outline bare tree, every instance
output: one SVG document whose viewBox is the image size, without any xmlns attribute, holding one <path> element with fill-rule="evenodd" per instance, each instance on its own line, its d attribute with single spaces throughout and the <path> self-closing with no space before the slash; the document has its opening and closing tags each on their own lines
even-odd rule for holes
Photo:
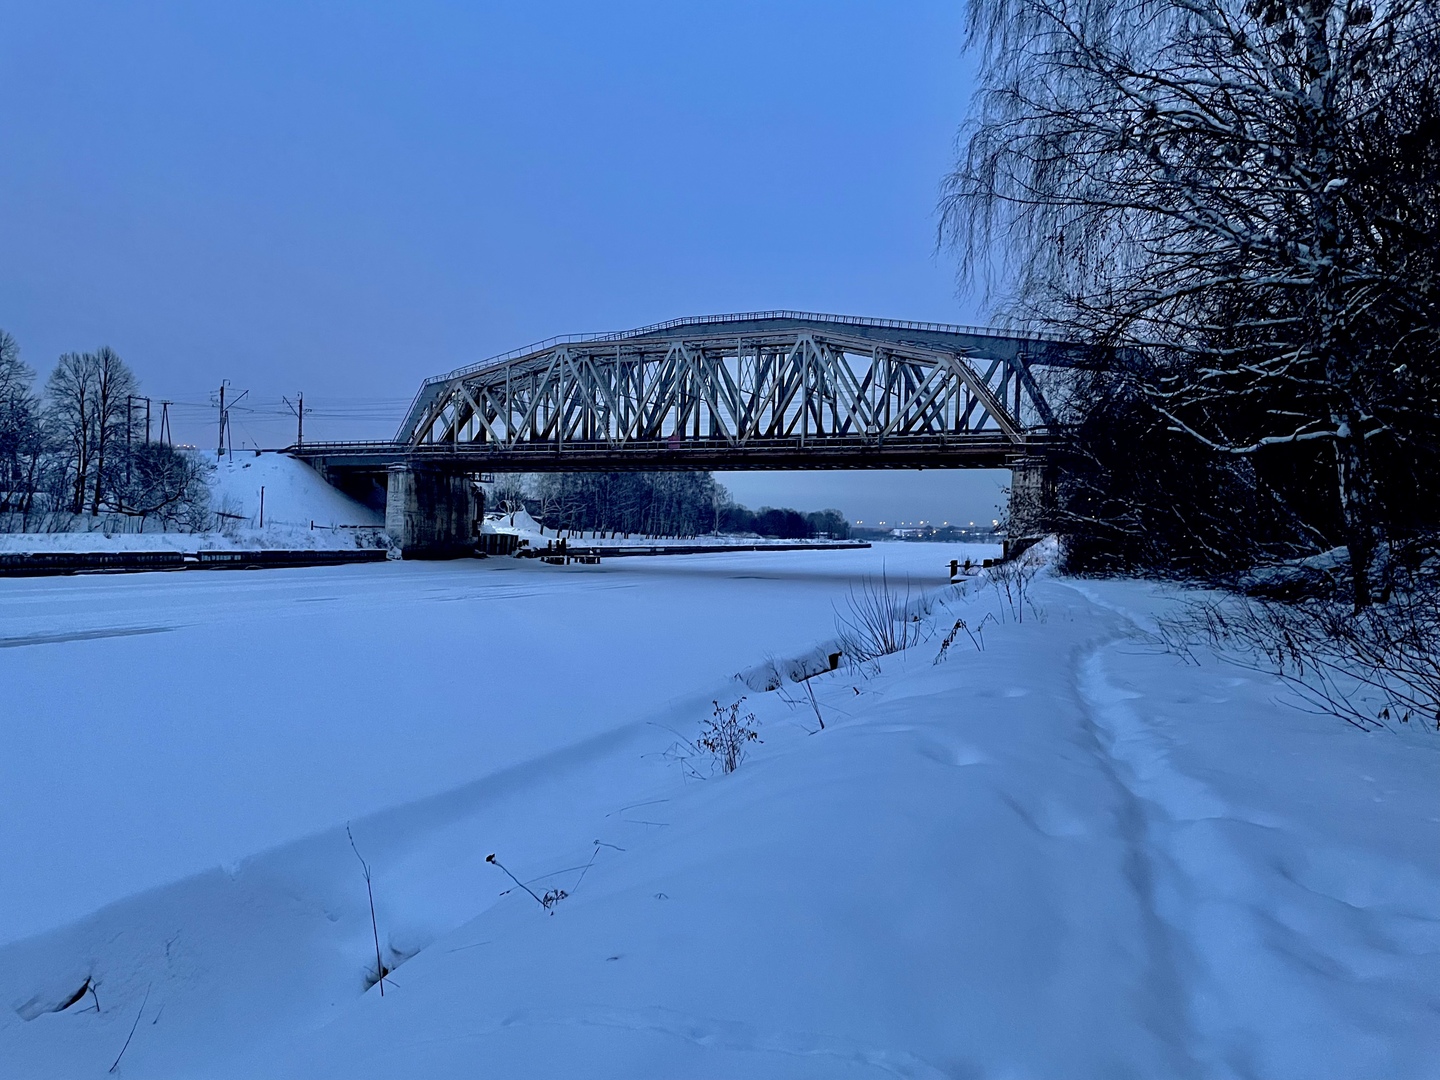
<svg viewBox="0 0 1440 1080">
<path fill-rule="evenodd" d="M 132 421 L 127 405 L 138 389 L 135 377 L 123 360 L 107 346 L 94 353 L 71 353 L 63 355 L 46 383 L 47 419 L 63 456 L 62 465 L 69 482 L 71 512 L 83 513 L 88 497 L 91 513 L 98 514 L 107 497 L 119 491 L 122 480 L 127 427 Z"/>
<path fill-rule="evenodd" d="M 77 514 L 83 512 L 87 489 L 93 471 L 96 383 L 93 359 L 89 354 L 68 353 L 61 356 L 46 385 L 46 420 L 61 455 L 60 466 L 68 483 L 70 510 Z"/>
<path fill-rule="evenodd" d="M 625 473 L 567 473 L 543 474 L 536 479 L 534 491 L 540 514 L 546 523 L 570 529 L 617 529 L 625 531 L 675 535 L 691 535 L 710 531 L 715 526 L 717 504 L 723 505 L 729 496 L 709 473 L 633 472 Z"/>
<path fill-rule="evenodd" d="M 1378 462 L 1433 451 L 1440 321 L 1437 317 L 1437 81 L 1440 47 L 1435 0 L 970 0 L 970 41 L 983 57 L 983 82 L 957 167 L 945 183 L 942 232 L 965 252 L 964 275 L 982 274 L 1006 297 L 1009 317 L 1113 349 L 1130 384 L 1170 430 L 1200 443 L 1220 463 L 1285 454 L 1299 461 L 1323 448 L 1330 461 L 1329 491 L 1350 550 L 1357 607 L 1370 601 L 1370 566 L 1386 520 Z"/>
<path fill-rule="evenodd" d="M 207 479 L 215 467 L 194 451 L 178 450 L 166 444 L 151 442 L 136 445 L 130 455 L 127 484 L 116 491 L 122 494 L 127 513 L 138 515 L 143 519 L 154 517 L 168 530 L 203 531 L 210 525 L 210 497 Z"/>
<path fill-rule="evenodd" d="M 524 474 L 512 473 L 498 475 L 491 490 L 491 497 L 495 507 L 503 512 L 510 513 L 523 509 L 525 504 L 526 487 Z"/>
<path fill-rule="evenodd" d="M 138 384 L 133 373 L 113 349 L 105 345 L 94 354 L 91 362 L 95 373 L 94 443 L 96 460 L 91 513 L 99 514 L 103 498 L 120 490 L 124 474 L 122 465 L 127 433 L 134 421 L 129 406 L 138 389 Z"/>
<path fill-rule="evenodd" d="M 10 334 L 0 329 L 0 513 L 18 511 L 23 514 L 28 512 L 35 493 L 40 469 L 43 444 L 37 413 L 38 405 L 32 391 L 34 372 L 22 361 L 18 345 Z"/>
<path fill-rule="evenodd" d="M 15 402 L 30 399 L 33 373 L 21 358 L 18 344 L 8 332 L 0 328 L 0 408 L 10 409 Z"/>
</svg>

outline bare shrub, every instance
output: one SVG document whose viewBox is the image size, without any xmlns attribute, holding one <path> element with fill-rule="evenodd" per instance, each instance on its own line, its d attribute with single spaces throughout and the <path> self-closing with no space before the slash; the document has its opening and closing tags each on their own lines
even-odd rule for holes
<svg viewBox="0 0 1440 1080">
<path fill-rule="evenodd" d="M 785 680 L 779 662 L 773 654 L 767 654 L 764 662 L 756 672 L 752 673 L 752 678 L 745 681 L 750 688 L 767 692 L 778 689 L 783 686 Z"/>
<path fill-rule="evenodd" d="M 1277 675 L 1308 705 L 1367 731 L 1417 721 L 1440 732 L 1440 591 L 1431 586 L 1392 596 L 1389 602 L 1354 611 L 1350 604 L 1332 599 L 1313 599 L 1293 604 L 1251 598 L 1192 602 L 1180 615 L 1160 620 L 1158 638 L 1166 648 L 1193 661 L 1193 642 L 1201 641 L 1232 662 Z"/>
<path fill-rule="evenodd" d="M 966 634 L 977 652 L 984 652 L 983 634 L 986 623 L 994 619 L 993 614 L 987 613 L 972 631 L 963 618 L 957 618 L 954 625 L 942 641 L 941 645 L 933 664 L 938 665 L 947 658 L 948 651 L 962 631 Z"/>
<path fill-rule="evenodd" d="M 366 989 L 378 982 L 380 987 L 380 996 L 384 996 L 386 978 L 392 970 L 383 963 L 378 934 L 378 925 L 373 896 L 372 872 L 368 863 L 359 852 L 348 822 L 346 830 L 350 845 L 361 865 L 363 878 L 367 886 L 367 894 L 371 919 L 376 961 L 373 978 L 367 975 Z"/>
<path fill-rule="evenodd" d="M 695 743 L 696 747 L 708 753 L 724 774 L 733 773 L 743 761 L 748 743 L 759 741 L 755 715 L 751 712 L 741 716 L 738 711 L 746 698 L 742 697 L 725 707 L 717 701 L 712 702 L 714 709 L 712 717 L 702 723 L 702 731 Z"/>
<path fill-rule="evenodd" d="M 1012 560 L 1001 562 L 990 569 L 990 580 L 998 598 L 1003 601 L 1015 621 L 1023 623 L 1030 584 L 1040 569 L 1040 562 L 1027 553 Z"/>
<path fill-rule="evenodd" d="M 810 704 L 819 724 L 819 730 L 825 730 L 825 724 L 821 708 L 816 698 L 812 687 L 808 678 L 804 683 Z"/>
<path fill-rule="evenodd" d="M 812 735 L 826 729 L 823 712 L 810 682 L 810 677 L 798 680 L 807 693 L 805 698 L 789 695 L 782 689 L 779 694 L 780 699 L 793 710 L 802 706 L 808 706 L 815 716 L 819 726 L 815 730 L 806 729 L 807 733 Z"/>
<path fill-rule="evenodd" d="M 883 570 L 880 579 L 865 578 L 858 591 L 852 586 L 847 599 L 847 613 L 837 616 L 837 630 L 842 652 L 853 663 L 862 663 L 902 651 L 924 639 L 923 615 L 928 613 L 928 604 L 914 602 L 908 577 L 902 591 L 892 586 Z"/>
<path fill-rule="evenodd" d="M 538 894 L 518 878 L 502 864 L 498 860 L 495 854 L 491 853 L 484 860 L 500 869 L 544 909 L 548 914 L 553 914 L 555 906 L 570 895 L 567 891 L 561 888 L 548 889 L 544 894 Z"/>
<path fill-rule="evenodd" d="M 127 1037 L 116 1058 L 108 1070 L 110 1074 L 116 1073 L 119 1065 L 133 1038 L 148 1002 L 152 986 L 147 986 L 144 998 Z"/>
<path fill-rule="evenodd" d="M 248 519 L 241 513 L 239 504 L 229 497 L 225 497 L 211 514 L 206 515 L 207 519 L 213 521 L 213 527 L 229 539 L 238 539 L 241 523 Z"/>
</svg>

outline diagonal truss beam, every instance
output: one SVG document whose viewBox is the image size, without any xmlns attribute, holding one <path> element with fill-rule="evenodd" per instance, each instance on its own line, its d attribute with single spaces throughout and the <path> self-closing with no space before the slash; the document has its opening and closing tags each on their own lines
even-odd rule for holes
<svg viewBox="0 0 1440 1080">
<path fill-rule="evenodd" d="M 666 439 L 672 445 L 700 440 L 740 448 L 759 440 L 796 439 L 802 447 L 832 442 L 878 447 L 900 440 L 1000 440 L 1017 445 L 1055 424 L 1055 415 L 1032 373 L 1023 349 L 995 355 L 972 355 L 964 349 L 900 341 L 880 345 L 839 325 L 831 330 L 728 332 L 722 336 L 570 343 L 451 377 L 419 414 L 403 440 L 412 446 L 484 444 L 502 450 L 606 446 L 615 449 Z"/>
</svg>

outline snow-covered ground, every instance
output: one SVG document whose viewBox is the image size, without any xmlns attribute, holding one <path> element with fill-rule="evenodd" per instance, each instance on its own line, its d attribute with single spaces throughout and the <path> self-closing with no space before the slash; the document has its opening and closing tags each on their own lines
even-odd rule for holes
<svg viewBox="0 0 1440 1080">
<path fill-rule="evenodd" d="M 147 532 L 122 531 L 139 526 L 140 522 L 113 514 L 88 522 L 85 531 L 22 533 L 0 533 L 0 551 L 26 552 L 158 550 L 193 551 L 201 549 L 331 549 L 378 545 L 384 517 L 334 488 L 305 463 L 282 454 L 241 451 L 218 458 L 212 451 L 206 454 L 217 466 L 210 475 L 211 509 L 227 515 L 223 531 L 202 533 L 154 532 L 155 522 L 147 522 Z M 265 504 L 261 522 L 261 491 Z"/>
<path fill-rule="evenodd" d="M 241 451 L 220 458 L 211 479 L 213 507 L 241 516 L 249 527 L 258 527 L 262 487 L 264 491 L 265 527 L 287 527 L 302 531 L 335 527 L 384 526 L 383 515 L 361 504 L 330 485 L 306 463 L 279 453 L 254 454 Z"/>
<path fill-rule="evenodd" d="M 0 619 L 0 868 L 0 1076 L 106 1077 L 154 1077 L 1376 1077 L 1440 1077 L 1440 739 L 1420 731 L 1370 733 L 1289 707 L 1269 677 L 1207 659 L 1192 667 L 1146 643 L 1142 630 L 1171 594 L 1147 583 L 1040 580 L 1022 624 L 991 589 L 943 587 L 954 545 L 902 544 L 855 551 L 700 556 L 559 569 L 506 559 L 271 572 L 5 582 Z M 824 731 L 803 688 L 756 693 L 733 675 L 766 660 L 798 656 L 834 634 L 832 604 L 880 567 L 938 590 L 928 641 L 904 653 L 811 679 Z M 682 745 L 713 707 L 745 695 L 762 739 L 736 774 L 698 779 L 709 764 Z M 365 989 L 376 959 L 365 887 L 345 822 L 371 868 L 387 985 Z M 570 893 L 548 913 L 485 858 L 492 853 L 534 890 Z M 939 641 L 957 619 L 981 625 L 983 651 L 962 632 L 938 665 Z M 89 979 L 96 992 L 55 1013 Z"/>
</svg>

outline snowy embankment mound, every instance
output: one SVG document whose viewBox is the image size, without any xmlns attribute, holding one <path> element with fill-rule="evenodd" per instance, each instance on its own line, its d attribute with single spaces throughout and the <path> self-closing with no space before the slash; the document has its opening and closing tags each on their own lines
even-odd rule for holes
<svg viewBox="0 0 1440 1080">
<path fill-rule="evenodd" d="M 383 545 L 383 516 L 332 487 L 306 463 L 279 453 L 257 454 L 242 450 L 217 459 L 213 451 L 205 454 L 215 467 L 210 476 L 211 510 L 218 522 L 215 531 L 194 533 L 121 530 L 140 527 L 141 522 L 114 514 L 87 523 L 87 531 L 0 534 L 0 551 L 23 552 L 236 549 L 343 549 Z M 264 499 L 263 523 L 261 517 L 261 491 Z"/>
<path fill-rule="evenodd" d="M 1276 703 L 1283 690 L 1267 675 L 1207 660 L 1194 667 L 1146 642 L 1150 615 L 1171 602 L 1163 589 L 1143 584 L 1038 579 L 1020 601 L 980 582 L 934 594 L 907 649 L 760 694 L 732 680 L 709 693 L 440 796 L 352 822 L 353 843 L 373 871 L 378 947 L 358 858 L 344 827 L 115 904 L 74 925 L 0 950 L 0 1048 L 18 1076 L 104 1077 L 133 1030 L 117 1074 L 150 1077 L 458 1078 L 475 1076 L 640 1077 L 1433 1077 L 1440 1057 L 1440 799 L 1438 742 L 1418 732 L 1369 733 Z M 696 740 L 712 696 L 760 735 L 736 773 L 721 775 Z M 373 986 L 377 947 L 392 976 Z"/>
<path fill-rule="evenodd" d="M 304 462 L 280 453 L 253 454 L 242 451 L 220 458 L 211 480 L 213 506 L 258 524 L 261 488 L 264 492 L 266 527 L 287 527 L 303 531 L 360 526 L 384 526 L 383 514 L 366 507 L 326 482 L 322 476 Z"/>
</svg>

